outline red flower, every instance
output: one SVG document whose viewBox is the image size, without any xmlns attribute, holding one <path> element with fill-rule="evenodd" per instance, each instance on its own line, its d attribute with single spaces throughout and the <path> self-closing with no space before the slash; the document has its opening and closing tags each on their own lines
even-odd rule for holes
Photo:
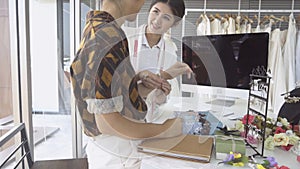
<svg viewBox="0 0 300 169">
<path fill-rule="evenodd" d="M 249 115 L 248 118 L 248 124 L 252 124 L 255 118 L 255 116 L 251 115 Z M 247 124 L 247 115 L 245 115 L 242 120 L 243 125 L 244 124 Z"/>
<path fill-rule="evenodd" d="M 289 169 L 291 168 L 284 166 L 282 166 L 277 169 Z"/>
<path fill-rule="evenodd" d="M 275 134 L 284 133 L 287 131 L 281 128 L 282 127 L 277 127 L 275 131 Z"/>
<path fill-rule="evenodd" d="M 288 146 L 281 146 L 282 149 L 286 151 L 288 151 L 294 146 L 290 144 L 286 145 Z"/>
</svg>

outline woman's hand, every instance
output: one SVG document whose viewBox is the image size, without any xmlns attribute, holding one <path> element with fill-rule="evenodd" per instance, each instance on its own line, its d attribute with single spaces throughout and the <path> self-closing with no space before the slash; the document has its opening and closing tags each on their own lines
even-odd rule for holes
<svg viewBox="0 0 300 169">
<path fill-rule="evenodd" d="M 139 72 L 138 75 L 139 78 L 142 82 L 144 86 L 150 89 L 161 89 L 164 93 L 164 94 L 168 95 L 170 93 L 171 89 L 171 85 L 167 81 L 163 79 L 158 75 L 154 74 L 151 72 L 147 70 L 146 70 Z"/>
<path fill-rule="evenodd" d="M 180 62 L 176 62 L 176 63 L 166 70 L 161 72 L 163 78 L 166 79 L 172 79 L 178 76 L 183 74 L 187 74 L 189 79 L 191 77 L 191 73 L 193 72 L 189 66 L 185 63 Z"/>
<path fill-rule="evenodd" d="M 159 90 L 155 90 L 155 97 L 154 95 L 155 99 L 154 100 L 155 104 L 162 105 L 160 104 L 166 103 L 167 98 L 165 93 L 161 90 L 157 89 Z"/>
</svg>

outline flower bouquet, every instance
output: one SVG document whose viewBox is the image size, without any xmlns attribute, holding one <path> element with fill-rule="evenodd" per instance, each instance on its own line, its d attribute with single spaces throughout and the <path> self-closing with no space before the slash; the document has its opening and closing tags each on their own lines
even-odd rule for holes
<svg viewBox="0 0 300 169">
<path fill-rule="evenodd" d="M 236 153 L 230 152 L 230 154 L 228 154 L 225 160 L 219 163 L 220 165 L 221 163 L 225 164 L 240 167 L 247 165 L 253 169 L 289 169 L 289 167 L 283 166 L 279 166 L 274 157 L 268 157 L 261 162 L 257 162 L 254 158 L 250 158 L 239 153 Z"/>
<path fill-rule="evenodd" d="M 265 148 L 273 151 L 275 146 L 281 146 L 283 149 L 288 151 L 292 146 L 297 144 L 300 139 L 291 129 L 291 124 L 286 120 L 288 119 L 279 117 L 277 119 L 267 118 L 265 122 L 266 125 L 264 133 L 265 141 Z M 253 144 L 259 143 L 260 140 L 262 140 L 261 137 L 262 136 L 264 120 L 265 120 L 262 116 L 258 115 L 245 115 L 241 121 L 237 121 L 235 124 L 235 129 L 240 131 L 242 136 L 246 138 L 248 143 Z M 245 134 L 245 125 L 247 124 L 247 120 L 248 120 L 248 124 L 250 124 L 251 132 L 248 131 L 247 136 Z"/>
</svg>

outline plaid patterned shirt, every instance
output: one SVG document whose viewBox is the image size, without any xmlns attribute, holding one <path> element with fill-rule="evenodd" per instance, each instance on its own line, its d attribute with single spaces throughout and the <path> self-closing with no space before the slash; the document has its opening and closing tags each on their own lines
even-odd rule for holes
<svg viewBox="0 0 300 169">
<path fill-rule="evenodd" d="M 77 106 L 82 120 L 85 133 L 89 136 L 95 136 L 100 134 L 95 121 L 95 115 L 92 113 L 103 113 L 120 112 L 122 115 L 132 119 L 139 120 L 144 119 L 147 112 L 147 107 L 145 103 L 138 93 L 137 80 L 133 69 L 130 63 L 128 45 L 127 39 L 122 29 L 117 24 L 109 13 L 101 11 L 90 11 L 87 15 L 87 20 L 80 46 L 75 58 L 71 66 L 71 79 Z M 120 102 L 115 100 L 122 100 Z"/>
</svg>

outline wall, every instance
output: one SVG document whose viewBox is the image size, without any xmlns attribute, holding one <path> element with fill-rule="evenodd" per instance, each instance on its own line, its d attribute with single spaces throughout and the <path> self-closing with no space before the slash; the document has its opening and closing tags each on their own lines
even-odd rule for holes
<svg viewBox="0 0 300 169">
<path fill-rule="evenodd" d="M 30 41 L 31 45 L 31 54 L 32 86 L 32 93 L 33 111 L 58 112 L 59 110 L 58 83 L 58 56 L 57 33 L 57 13 L 56 0 L 40 0 L 38 1 L 32 0 L 30 4 L 30 33 L 31 37 Z"/>
</svg>

